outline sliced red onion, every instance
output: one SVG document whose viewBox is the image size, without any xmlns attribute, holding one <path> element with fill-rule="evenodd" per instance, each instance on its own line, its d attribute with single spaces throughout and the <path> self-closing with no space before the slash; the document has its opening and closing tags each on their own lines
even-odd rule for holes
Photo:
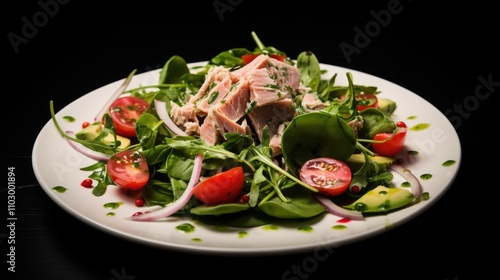
<svg viewBox="0 0 500 280">
<path fill-rule="evenodd" d="M 198 182 L 201 174 L 202 166 L 202 154 L 195 156 L 193 170 L 188 184 L 182 195 L 175 201 L 168 205 L 158 210 L 138 215 L 132 216 L 132 220 L 137 221 L 152 221 L 167 217 L 175 213 L 181 209 L 189 200 L 192 196 L 194 187 Z"/>
<path fill-rule="evenodd" d="M 110 158 L 111 156 L 106 154 L 100 153 L 90 149 L 79 143 L 73 141 L 69 139 L 65 138 L 69 145 L 78 152 L 90 158 L 98 161 L 107 162 Z M 73 131 L 66 131 L 67 134 L 73 137 L 76 135 Z"/>
<path fill-rule="evenodd" d="M 338 216 L 342 218 L 347 218 L 351 220 L 364 220 L 364 216 L 363 216 L 362 212 L 355 211 L 343 208 L 337 205 L 329 198 L 323 195 L 319 194 L 313 194 L 314 198 L 322 205 L 325 207 L 328 212 L 334 215 Z"/>
<path fill-rule="evenodd" d="M 105 113 L 108 112 L 109 108 L 114 101 L 124 92 L 130 83 L 136 71 L 136 69 L 134 69 L 125 80 L 121 86 L 115 92 L 101 109 L 94 119 L 94 121 L 101 121 Z"/>
<path fill-rule="evenodd" d="M 420 197 L 423 191 L 422 187 L 419 181 L 415 175 L 413 175 L 411 171 L 401 166 L 396 164 L 393 164 L 387 168 L 397 173 L 403 177 L 410 185 L 415 199 L 419 197 Z"/>
<path fill-rule="evenodd" d="M 155 108 L 157 113 L 161 120 L 162 120 L 172 133 L 177 134 L 175 135 L 187 136 L 187 133 L 182 130 L 172 121 L 166 108 L 166 103 L 163 101 L 155 99 L 154 102 Z"/>
</svg>

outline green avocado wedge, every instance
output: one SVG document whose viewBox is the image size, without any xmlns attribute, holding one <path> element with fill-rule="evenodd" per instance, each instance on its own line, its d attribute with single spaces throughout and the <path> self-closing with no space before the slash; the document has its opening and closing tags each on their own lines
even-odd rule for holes
<svg viewBox="0 0 500 280">
<path fill-rule="evenodd" d="M 352 172 L 355 172 L 359 170 L 365 163 L 365 158 L 363 154 L 361 153 L 355 153 L 357 154 L 352 154 L 349 158 L 345 163 L 348 165 Z M 380 171 L 384 171 L 387 170 L 387 167 L 394 163 L 397 159 L 393 157 L 374 155 L 376 156 L 368 156 L 370 160 L 377 164 L 378 166 Z"/>
<path fill-rule="evenodd" d="M 310 159 L 324 157 L 333 158 L 345 162 L 353 153 L 356 146 L 356 138 L 353 129 L 349 126 L 345 120 L 337 116 L 321 111 L 316 111 L 299 115 L 293 119 L 283 132 L 281 145 L 283 156 L 291 174 L 297 176 L 300 169 L 303 164 Z"/>
<path fill-rule="evenodd" d="M 374 213 L 387 212 L 396 209 L 400 208 L 412 202 L 414 198 L 413 194 L 409 191 L 404 189 L 398 188 L 388 188 L 384 186 L 379 186 L 369 191 L 360 198 L 352 203 L 348 205 L 343 206 L 344 208 L 359 211 L 365 213 Z"/>
<path fill-rule="evenodd" d="M 92 140 L 98 137 L 101 133 L 103 129 L 103 125 L 96 123 L 88 126 L 79 131 L 75 135 L 75 137 L 82 140 Z M 124 149 L 128 148 L 131 144 L 131 139 L 118 135 L 116 135 L 116 140 L 119 143 L 118 148 L 120 149 Z M 115 139 L 111 133 L 107 134 L 102 140 L 104 144 L 111 144 L 115 142 Z"/>
</svg>

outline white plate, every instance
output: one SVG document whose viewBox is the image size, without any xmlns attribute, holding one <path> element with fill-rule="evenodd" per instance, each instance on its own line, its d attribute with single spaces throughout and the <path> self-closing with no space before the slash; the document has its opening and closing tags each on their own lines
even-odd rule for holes
<svg viewBox="0 0 500 280">
<path fill-rule="evenodd" d="M 247 229 L 213 227 L 193 222 L 188 217 L 154 222 L 138 222 L 128 219 L 134 212 L 146 210 L 136 207 L 131 198 L 124 196 L 117 187 L 110 186 L 103 197 L 95 197 L 90 190 L 80 186 L 81 181 L 90 174 L 78 169 L 96 162 L 74 151 L 59 134 L 51 120 L 41 130 L 35 142 L 32 155 L 32 162 L 35 174 L 44 191 L 63 209 L 80 220 L 103 231 L 128 240 L 166 249 L 200 253 L 221 254 L 276 254 L 309 251 L 326 247 L 338 247 L 372 237 L 410 220 L 423 212 L 440 199 L 453 182 L 459 169 L 461 158 L 461 149 L 458 135 L 446 117 L 430 103 L 408 90 L 388 81 L 365 73 L 345 68 L 322 64 L 322 68 L 329 71 L 323 76 L 328 79 L 335 73 L 338 73 L 336 84 L 347 85 L 346 72 L 352 73 L 355 84 L 377 86 L 380 91 L 380 97 L 392 99 L 397 102 L 397 109 L 392 119 L 404 121 L 409 127 L 419 124 L 431 124 L 427 129 L 408 132 L 406 145 L 399 158 L 404 160 L 404 166 L 418 177 L 424 174 L 431 174 L 432 178 L 421 181 L 424 192 L 431 194 L 429 199 L 391 213 L 368 217 L 363 221 L 339 222 L 339 217 L 329 214 L 320 217 L 308 223 L 300 222 L 284 222 L 271 229 L 264 226 Z M 120 80 L 97 89 L 79 98 L 61 110 L 54 104 L 57 119 L 63 130 L 78 131 L 83 121 L 92 121 L 100 108 L 124 81 Z M 159 69 L 136 75 L 128 88 L 158 83 Z M 177 230 L 175 227 L 183 223 L 189 223 L 195 226 L 195 231 L 188 233 Z M 116 209 L 105 208 L 104 205 L 110 202 L 125 202 Z M 68 188 L 63 194 L 52 189 L 57 186 Z M 309 226 L 313 229 L 309 231 L 298 230 L 301 226 Z M 65 121 L 64 116 L 71 116 L 75 118 L 74 122 Z M 443 163 L 450 160 L 456 163 L 445 167 Z M 401 177 L 395 176 L 395 183 L 403 182 Z M 407 151 L 417 151 L 418 155 L 410 156 Z M 204 65 L 205 61 L 189 65 Z M 345 226 L 341 231 L 334 225 Z M 112 211 L 115 215 L 108 215 Z"/>
</svg>

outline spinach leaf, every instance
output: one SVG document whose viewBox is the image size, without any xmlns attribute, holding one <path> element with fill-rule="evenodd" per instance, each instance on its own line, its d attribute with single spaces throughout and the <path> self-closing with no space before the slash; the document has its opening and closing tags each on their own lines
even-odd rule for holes
<svg viewBox="0 0 500 280">
<path fill-rule="evenodd" d="M 248 210 L 251 207 L 246 203 L 224 203 L 226 204 L 222 204 L 213 206 L 201 205 L 190 209 L 190 213 L 197 215 L 217 215 L 215 216 L 221 215 L 235 213 Z"/>
<path fill-rule="evenodd" d="M 282 153 L 289 170 L 291 174 L 298 175 L 300 167 L 308 160 L 313 158 L 324 157 L 334 158 L 345 162 L 352 154 L 356 145 L 356 138 L 353 129 L 349 126 L 345 120 L 335 115 L 320 111 L 316 111 L 300 115 L 294 118 L 285 129 L 282 136 Z"/>
<path fill-rule="evenodd" d="M 174 201 L 174 194 L 173 196 L 172 186 L 170 182 L 164 182 L 156 179 L 152 179 L 142 190 L 144 200 L 148 206 L 152 206 L 157 205 L 164 206 Z"/>
<path fill-rule="evenodd" d="M 142 153 L 146 158 L 148 165 L 156 165 L 156 164 L 164 162 L 167 158 L 171 151 L 172 150 L 170 146 L 166 144 L 160 144 L 147 149 L 143 149 Z"/>
<path fill-rule="evenodd" d="M 181 77 L 186 74 L 190 73 L 190 71 L 185 60 L 180 56 L 174 55 L 165 63 L 161 71 L 159 80 L 159 84 L 176 84 L 181 82 Z"/>
<path fill-rule="evenodd" d="M 242 66 L 243 62 L 242 55 L 251 53 L 252 52 L 245 48 L 235 48 L 225 51 L 224 51 L 218 54 L 209 61 L 212 65 L 222 66 L 226 67 L 231 68 L 238 66 Z"/>
<path fill-rule="evenodd" d="M 148 149 L 153 147 L 157 144 L 157 140 L 158 130 L 161 126 L 163 122 L 150 113 L 145 112 L 136 120 L 136 130 L 137 138 L 143 149 Z"/>
<path fill-rule="evenodd" d="M 182 153 L 176 150 L 173 150 L 168 157 L 166 163 L 166 170 L 169 177 L 188 182 L 190 178 L 193 168 L 194 161 L 191 157 L 187 157 Z"/>
<path fill-rule="evenodd" d="M 270 223 L 276 219 L 261 212 L 252 208 L 245 210 L 237 212 L 220 215 L 198 215 L 192 212 L 196 212 L 202 209 L 195 208 L 191 208 L 191 215 L 193 219 L 204 223 L 219 226 L 228 226 L 242 228 L 250 228 L 265 225 Z"/>
<path fill-rule="evenodd" d="M 390 119 L 387 115 L 378 109 L 374 108 L 367 108 L 358 114 L 363 118 L 363 126 L 360 130 L 358 136 L 361 138 L 373 139 L 377 133 L 386 133 L 384 132 L 392 133 L 396 128 L 394 121 Z"/>
<path fill-rule="evenodd" d="M 274 197 L 262 203 L 258 206 L 261 211 L 273 217 L 285 219 L 296 219 L 309 218 L 325 212 L 325 208 L 314 199 L 311 192 L 306 190 L 303 188 L 291 187 L 283 190 L 283 194 L 287 196 L 289 200 L 285 202 L 277 197 Z"/>
<path fill-rule="evenodd" d="M 297 59 L 297 67 L 301 74 L 301 83 L 306 86 L 310 88 L 312 92 L 317 92 L 320 84 L 321 78 L 321 71 L 320 67 L 319 62 L 316 57 L 313 53 L 309 51 L 304 52 L 300 53 Z"/>
</svg>

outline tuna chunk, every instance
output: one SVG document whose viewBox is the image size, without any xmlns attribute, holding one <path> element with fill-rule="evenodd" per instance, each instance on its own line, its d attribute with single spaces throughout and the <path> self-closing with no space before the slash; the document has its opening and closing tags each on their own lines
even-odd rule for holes
<svg viewBox="0 0 500 280">
<path fill-rule="evenodd" d="M 255 103 L 256 106 L 260 106 L 293 96 L 300 86 L 300 72 L 296 67 L 264 55 L 260 55 L 247 65 L 239 69 L 232 72 L 233 76 L 248 80 L 250 87 L 250 94 L 251 102 Z"/>
<path fill-rule="evenodd" d="M 206 116 L 211 106 L 216 105 L 223 99 L 225 98 L 231 88 L 232 81 L 229 75 L 226 75 L 220 82 L 216 83 L 214 81 L 213 85 L 209 91 L 196 105 L 196 114 L 200 116 Z"/>
<path fill-rule="evenodd" d="M 250 71 L 246 77 L 248 79 L 250 86 L 250 99 L 255 102 L 255 106 L 262 106 L 285 98 L 286 94 L 280 90 L 279 85 L 270 76 L 269 70 L 265 68 Z"/>
<path fill-rule="evenodd" d="M 246 81 L 240 81 L 232 87 L 230 91 L 225 98 L 213 104 L 209 109 L 207 119 L 210 119 L 211 127 L 216 130 L 216 138 L 212 137 L 213 132 L 205 130 L 201 133 L 210 133 L 209 137 L 202 134 L 202 138 L 206 137 L 206 138 L 210 139 L 214 138 L 216 142 L 223 139 L 223 135 L 230 132 L 232 133 L 247 134 L 247 127 L 246 123 L 242 125 L 238 123 L 245 115 L 249 100 L 248 85 Z"/>
<path fill-rule="evenodd" d="M 271 78 L 275 80 L 280 90 L 288 94 L 293 95 L 300 86 L 301 80 L 301 74 L 299 70 L 295 67 L 284 62 L 272 58 L 268 58 L 268 68 Z"/>
<path fill-rule="evenodd" d="M 303 98 L 301 103 L 302 107 L 309 111 L 313 111 L 320 110 L 329 105 L 328 103 L 324 103 L 320 100 L 318 98 L 316 94 L 308 93 L 307 93 L 303 95 Z"/>
<path fill-rule="evenodd" d="M 198 122 L 187 122 L 184 124 L 185 130 L 185 132 L 189 135 L 200 135 L 200 126 Z"/>
<path fill-rule="evenodd" d="M 207 72 L 207 74 L 204 82 L 196 94 L 190 98 L 189 102 L 193 104 L 195 104 L 201 99 L 205 97 L 210 91 L 214 84 L 217 84 L 229 76 L 230 76 L 230 71 L 222 66 L 215 66 L 210 68 Z"/>
<path fill-rule="evenodd" d="M 242 118 L 246 114 L 246 110 L 250 103 L 249 88 L 248 82 L 246 80 L 242 80 L 235 84 L 227 95 L 224 99 L 224 102 L 219 102 L 217 105 L 217 110 L 231 120 L 236 121 Z"/>
<path fill-rule="evenodd" d="M 198 121 L 197 117 L 195 113 L 195 109 L 193 104 L 188 103 L 181 107 L 175 103 L 171 101 L 170 103 L 171 109 L 170 113 L 172 121 L 179 127 L 182 128 L 184 127 L 186 123 L 191 122 L 198 123 Z"/>
<path fill-rule="evenodd" d="M 200 138 L 208 144 L 214 145 L 223 142 L 225 133 L 255 134 L 261 142 L 264 127 L 268 127 L 271 141 L 270 145 L 274 155 L 279 155 L 281 151 L 281 136 L 286 123 L 292 120 L 295 115 L 295 105 L 293 101 L 294 96 L 308 89 L 300 84 L 300 72 L 296 67 L 269 57 L 265 55 L 260 55 L 247 65 L 232 72 L 220 67 L 213 67 L 208 71 L 206 80 L 198 92 L 193 96 L 189 102 L 194 107 L 195 115 L 202 120 L 199 129 Z"/>
<path fill-rule="evenodd" d="M 210 115 L 209 116 L 211 117 L 215 127 L 221 136 L 222 136 L 226 133 L 234 133 L 245 134 L 246 132 L 245 128 L 237 123 L 237 122 L 230 119 L 225 115 L 215 109 L 214 109 L 210 111 Z"/>
<path fill-rule="evenodd" d="M 212 145 L 214 145 L 218 143 L 222 140 L 219 132 L 215 127 L 213 122 L 211 116 L 207 116 L 200 127 L 200 138 L 204 140 L 207 144 Z"/>
<path fill-rule="evenodd" d="M 287 123 L 283 123 L 279 125 L 276 133 L 271 137 L 269 146 L 271 147 L 273 157 L 281 154 L 282 150 L 281 149 L 281 142 L 283 133 Z"/>
<path fill-rule="evenodd" d="M 239 79 L 243 79 L 242 78 L 247 75 L 247 73 L 254 70 L 268 67 L 268 61 L 269 57 L 265 55 L 259 55 L 253 60 L 248 64 L 243 67 L 231 72 L 233 76 Z"/>
<path fill-rule="evenodd" d="M 294 116 L 295 112 L 292 99 L 285 99 L 278 101 L 262 106 L 258 106 L 253 108 L 248 114 L 250 122 L 253 127 L 255 132 L 260 140 L 262 140 L 262 133 L 263 129 L 267 124 L 269 131 L 271 137 L 278 132 L 278 127 L 283 123 L 290 121 Z"/>
</svg>

